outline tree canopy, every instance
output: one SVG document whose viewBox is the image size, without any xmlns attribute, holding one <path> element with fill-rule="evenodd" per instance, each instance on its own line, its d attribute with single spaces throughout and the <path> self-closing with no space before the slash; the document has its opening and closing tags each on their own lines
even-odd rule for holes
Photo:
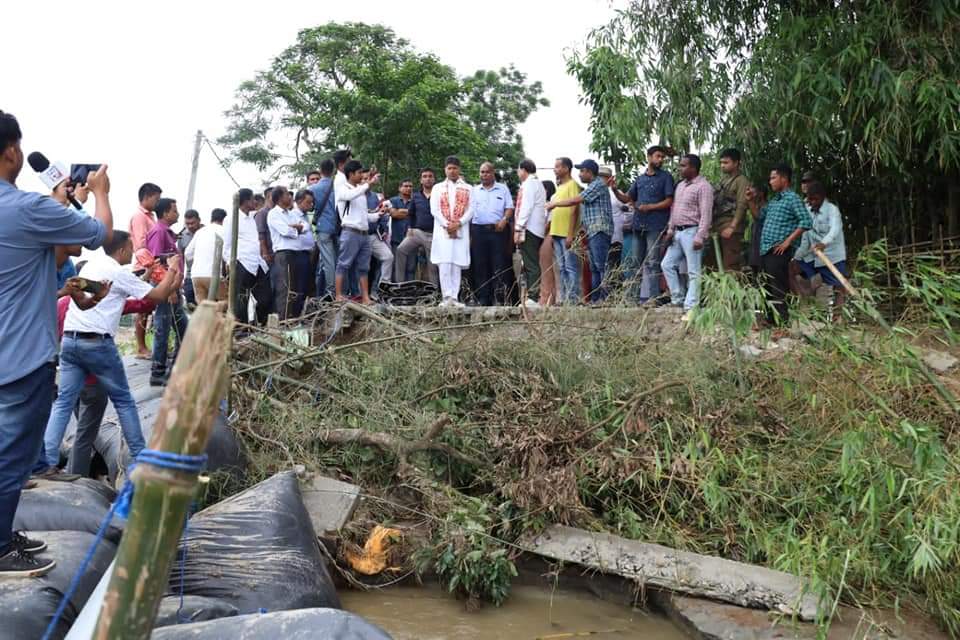
<svg viewBox="0 0 960 640">
<path fill-rule="evenodd" d="M 959 0 L 800 0 L 788 3 L 765 0 L 692 0 L 683 4 L 635 0 L 609 23 L 593 31 L 584 49 L 568 58 L 568 70 L 578 79 L 593 116 L 593 149 L 629 169 L 644 163 L 643 149 L 653 141 L 679 148 L 737 146 L 744 150 L 751 172 L 759 178 L 774 161 L 787 160 L 798 168 L 811 169 L 831 183 L 849 218 L 904 234 L 917 225 L 929 232 L 944 223 L 951 234 L 960 232 L 957 185 L 960 174 L 960 68 L 957 43 L 960 32 Z"/>
<path fill-rule="evenodd" d="M 269 67 L 238 87 L 234 106 L 226 112 L 229 122 L 226 134 L 219 140 L 231 150 L 233 159 L 254 164 L 261 170 L 273 170 L 275 174 L 300 174 L 319 165 L 320 160 L 338 147 L 350 147 L 356 157 L 379 166 L 389 187 L 406 178 L 415 178 L 418 167 L 429 165 L 437 169 L 448 154 L 460 155 L 466 175 L 475 176 L 481 161 L 490 160 L 501 170 L 515 169 L 523 155 L 522 139 L 517 129 L 537 107 L 547 104 L 540 82 L 527 83 L 525 74 L 513 67 L 497 70 L 480 70 L 463 80 L 432 54 L 419 52 L 387 27 L 357 23 L 330 23 L 298 32 L 297 41 L 272 60 Z"/>
</svg>

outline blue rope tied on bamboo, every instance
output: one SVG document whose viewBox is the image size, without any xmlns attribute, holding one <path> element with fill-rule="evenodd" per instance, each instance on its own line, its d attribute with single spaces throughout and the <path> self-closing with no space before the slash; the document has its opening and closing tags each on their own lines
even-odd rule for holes
<svg viewBox="0 0 960 640">
<path fill-rule="evenodd" d="M 84 574 L 88 568 L 100 543 L 104 539 L 107 529 L 115 516 L 126 519 L 129 513 L 134 491 L 134 485 L 130 478 L 133 469 L 140 464 L 150 465 L 158 468 L 198 474 L 204 469 L 207 461 L 207 455 L 187 455 L 147 449 L 143 449 L 129 468 L 126 482 L 101 523 L 94 540 L 84 559 L 79 566 L 62 598 L 58 607 L 49 623 L 41 640 L 51 640 L 54 636 L 58 625 Z M 183 593 L 181 584 L 181 609 L 183 601 Z M 180 560 L 185 559 L 185 552 Z"/>
</svg>

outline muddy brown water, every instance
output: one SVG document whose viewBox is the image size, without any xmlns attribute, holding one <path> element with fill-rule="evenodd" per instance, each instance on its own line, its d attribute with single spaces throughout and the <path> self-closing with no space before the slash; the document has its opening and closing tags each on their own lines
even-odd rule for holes
<svg viewBox="0 0 960 640">
<path fill-rule="evenodd" d="M 684 640 L 689 638 L 664 617 L 645 611 L 603 601 L 583 592 L 558 590 L 552 592 L 535 586 L 513 586 L 509 600 L 501 607 L 485 606 L 478 612 L 467 612 L 462 602 L 451 596 L 436 583 L 421 586 L 401 586 L 378 591 L 362 592 L 344 589 L 340 591 L 343 607 L 380 626 L 398 640 L 437 640 L 460 639 L 495 640 L 562 640 L 589 637 L 598 640 Z"/>
</svg>

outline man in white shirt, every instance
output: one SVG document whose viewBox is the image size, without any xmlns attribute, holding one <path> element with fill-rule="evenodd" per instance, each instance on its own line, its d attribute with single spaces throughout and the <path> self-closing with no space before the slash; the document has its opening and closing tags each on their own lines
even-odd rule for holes
<svg viewBox="0 0 960 640">
<path fill-rule="evenodd" d="M 371 255 L 371 245 L 368 239 L 369 223 L 379 221 L 381 215 L 390 215 L 385 212 L 369 213 L 366 195 L 372 185 L 379 181 L 379 174 L 371 171 L 365 178 L 361 162 L 351 159 L 344 166 L 343 172 L 344 180 L 335 186 L 335 198 L 342 229 L 339 244 L 340 253 L 337 262 L 335 278 L 335 294 L 337 300 L 345 300 L 344 287 L 352 269 L 357 271 L 362 304 L 370 304 L 368 275 Z"/>
<path fill-rule="evenodd" d="M 446 180 L 434 187 L 431 196 L 431 212 L 434 218 L 434 228 L 430 255 L 431 261 L 438 266 L 442 297 L 440 305 L 461 307 L 465 305 L 459 301 L 462 271 L 470 266 L 470 223 L 474 210 L 472 187 L 460 177 L 461 163 L 457 156 L 449 156 L 445 162 L 445 170 Z"/>
<path fill-rule="evenodd" d="M 316 245 L 316 241 L 310 221 L 310 212 L 315 208 L 315 198 L 311 189 L 302 189 L 295 194 L 294 201 L 294 213 L 300 213 L 304 231 L 299 236 L 298 249 L 295 255 L 296 272 L 299 277 L 298 282 L 298 287 L 299 294 L 294 311 L 294 316 L 299 316 L 302 312 L 310 282 L 314 271 L 311 258 Z"/>
<path fill-rule="evenodd" d="M 114 230 L 112 240 L 103 244 L 104 254 L 93 257 L 80 272 L 80 277 L 90 281 L 112 283 L 108 294 L 96 306 L 83 310 L 72 300 L 66 315 L 60 354 L 60 377 L 59 392 L 46 426 L 44 439 L 47 462 L 51 467 L 58 463 L 60 443 L 87 376 L 93 374 L 105 389 L 117 413 L 123 435 L 134 459 L 145 446 L 136 404 L 130 392 L 122 360 L 114 340 L 127 298 L 148 299 L 157 303 L 163 303 L 180 288 L 183 279 L 178 256 L 170 256 L 168 270 L 162 281 L 154 287 L 139 278 L 128 268 L 133 256 L 133 244 L 128 232 Z"/>
<path fill-rule="evenodd" d="M 210 289 L 215 272 L 221 272 L 224 259 L 230 257 L 223 255 L 223 222 L 227 215 L 225 210 L 218 208 L 211 212 L 211 224 L 199 228 L 194 234 L 184 253 L 185 260 L 191 265 L 191 276 L 195 297 L 198 302 L 208 299 Z M 219 300 L 223 299 L 222 291 L 224 282 L 222 280 L 220 288 L 215 294 L 214 299 Z M 216 248 L 219 240 L 221 247 L 220 255 L 218 260 Z"/>
<path fill-rule="evenodd" d="M 520 248 L 527 287 L 527 298 L 523 304 L 528 308 L 539 308 L 539 290 L 541 275 L 539 260 L 539 253 L 546 231 L 546 193 L 543 184 L 536 175 L 536 165 L 531 159 L 524 158 L 517 169 L 521 183 L 516 202 L 517 220 L 515 230 L 515 244 Z"/>
<path fill-rule="evenodd" d="M 260 238 L 255 217 L 256 208 L 252 190 L 242 187 L 238 193 L 239 205 L 236 276 L 234 308 L 234 315 L 239 323 L 248 325 L 248 311 L 249 299 L 251 292 L 256 300 L 256 322 L 262 326 L 266 324 L 272 302 L 272 292 L 268 275 L 269 268 L 261 252 Z M 232 217 L 228 217 L 225 221 L 223 229 L 223 256 L 225 261 L 230 261 L 232 242 Z"/>
<path fill-rule="evenodd" d="M 267 221 L 274 253 L 274 260 L 272 269 L 276 270 L 273 280 L 274 292 L 274 307 L 281 321 L 298 315 L 302 308 L 306 285 L 303 281 L 302 265 L 298 260 L 301 249 L 300 235 L 310 232 L 310 225 L 300 210 L 293 206 L 294 195 L 284 187 L 276 187 L 273 193 L 274 208 L 268 214 Z M 307 191 L 312 206 L 313 196 Z"/>
</svg>

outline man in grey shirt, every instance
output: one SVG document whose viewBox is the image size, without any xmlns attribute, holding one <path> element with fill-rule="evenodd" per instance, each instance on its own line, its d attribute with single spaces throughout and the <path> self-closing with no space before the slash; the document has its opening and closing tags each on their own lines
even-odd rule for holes
<svg viewBox="0 0 960 640">
<path fill-rule="evenodd" d="M 0 577 L 29 577 L 46 574 L 54 567 L 54 562 L 33 556 L 47 545 L 12 531 L 12 525 L 23 485 L 40 455 L 45 427 L 55 393 L 57 339 L 55 246 L 79 244 L 95 250 L 113 236 L 113 218 L 108 198 L 109 182 L 105 165 L 87 180 L 96 201 L 95 218 L 67 208 L 48 197 L 21 191 L 14 186 L 25 160 L 20 143 L 22 135 L 18 122 L 12 115 L 0 112 L 0 274 Z"/>
</svg>

